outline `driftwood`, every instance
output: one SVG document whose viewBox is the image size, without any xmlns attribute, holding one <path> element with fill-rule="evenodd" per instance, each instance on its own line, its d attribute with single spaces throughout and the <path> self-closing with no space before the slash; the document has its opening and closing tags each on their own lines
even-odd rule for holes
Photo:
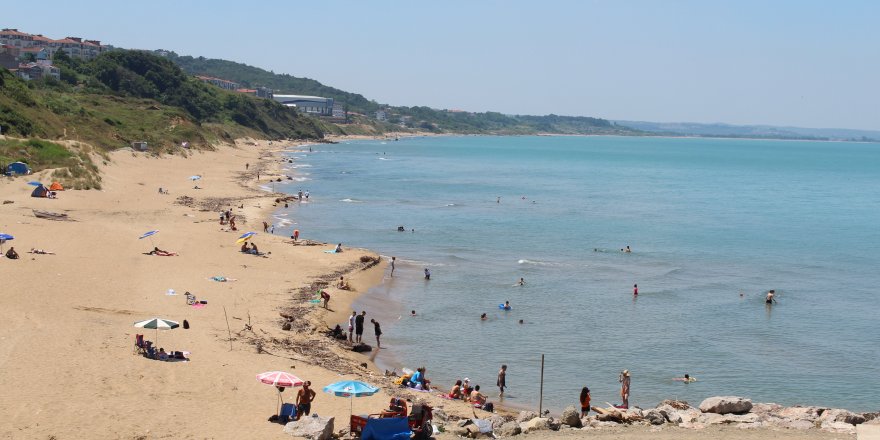
<svg viewBox="0 0 880 440">
<path fill-rule="evenodd" d="M 34 215 L 39 218 L 47 219 L 51 220 L 60 221 L 74 221 L 73 219 L 69 218 L 68 214 L 37 210 L 32 210 Z"/>
</svg>

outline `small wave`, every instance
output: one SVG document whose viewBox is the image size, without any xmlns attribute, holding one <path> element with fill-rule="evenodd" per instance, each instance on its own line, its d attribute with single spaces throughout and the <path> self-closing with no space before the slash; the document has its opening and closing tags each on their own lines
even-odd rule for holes
<svg viewBox="0 0 880 440">
<path fill-rule="evenodd" d="M 277 219 L 279 220 L 276 226 L 280 228 L 283 227 L 293 224 L 291 223 L 293 222 L 287 219 Z"/>
<path fill-rule="evenodd" d="M 307 181 L 312 179 L 306 177 L 302 177 L 298 176 L 299 177 L 292 177 L 290 180 L 290 181 L 301 182 Z"/>
<path fill-rule="evenodd" d="M 447 264 L 441 263 L 431 263 L 418 260 L 411 260 L 399 258 L 398 257 L 397 262 L 401 264 L 417 266 L 422 267 L 442 267 L 447 266 Z"/>
<path fill-rule="evenodd" d="M 345 199 L 339 200 L 340 202 L 353 203 L 364 203 L 361 201 L 349 198 L 347 198 Z"/>
<path fill-rule="evenodd" d="M 559 263 L 540 261 L 525 259 L 521 259 L 516 262 L 519 264 L 525 265 L 546 266 L 552 266 L 559 265 Z"/>
<path fill-rule="evenodd" d="M 447 207 L 449 207 L 460 206 L 454 203 L 450 203 L 445 205 Z"/>
<path fill-rule="evenodd" d="M 295 169 L 302 168 L 309 168 L 313 166 L 310 164 L 306 164 L 302 163 L 304 164 L 297 164 L 290 166 Z"/>
<path fill-rule="evenodd" d="M 383 157 L 379 157 L 378 159 L 380 160 L 384 160 L 386 161 L 391 160 L 391 159 Z"/>
<path fill-rule="evenodd" d="M 261 185 L 259 188 L 264 191 L 269 192 L 273 192 L 273 191 L 272 187 L 264 185 Z"/>
</svg>

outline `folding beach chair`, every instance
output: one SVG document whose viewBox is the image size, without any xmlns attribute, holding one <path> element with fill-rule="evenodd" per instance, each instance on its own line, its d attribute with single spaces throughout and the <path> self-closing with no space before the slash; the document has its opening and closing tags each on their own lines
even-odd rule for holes
<svg viewBox="0 0 880 440">
<path fill-rule="evenodd" d="M 145 350 L 144 335 L 140 334 L 136 334 L 135 337 L 135 342 L 133 350 L 133 354 L 145 354 Z"/>
<path fill-rule="evenodd" d="M 296 417 L 296 406 L 292 403 L 283 403 L 279 415 L 279 423 L 285 424 L 292 420 Z"/>
</svg>

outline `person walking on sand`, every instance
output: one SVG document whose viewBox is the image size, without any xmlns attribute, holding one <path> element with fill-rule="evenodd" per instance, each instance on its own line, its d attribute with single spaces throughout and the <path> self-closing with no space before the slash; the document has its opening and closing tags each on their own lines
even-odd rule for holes
<svg viewBox="0 0 880 440">
<path fill-rule="evenodd" d="M 499 398 L 504 396 L 504 389 L 506 386 L 506 375 L 507 365 L 504 363 L 498 373 L 496 383 L 500 390 Z"/>
<path fill-rule="evenodd" d="M 396 257 L 394 256 L 392 256 L 391 261 L 391 265 L 390 263 L 391 268 L 390 277 L 393 277 L 393 275 L 395 268 Z"/>
<path fill-rule="evenodd" d="M 629 409 L 630 383 L 630 372 L 626 369 L 621 372 L 619 377 L 619 381 L 621 384 L 621 388 L 620 393 L 622 401 L 621 408 L 625 409 Z"/>
<path fill-rule="evenodd" d="M 250 169 L 249 168 L 249 163 L 246 163 L 246 170 Z"/>
<path fill-rule="evenodd" d="M 324 302 L 324 308 L 328 310 L 328 306 L 330 298 L 330 294 L 327 292 L 323 290 L 321 290 L 320 295 Z"/>
<path fill-rule="evenodd" d="M 363 329 L 366 311 L 362 311 L 360 315 L 355 318 L 355 329 L 356 343 L 362 343 L 362 339 Z"/>
<path fill-rule="evenodd" d="M 425 268 L 424 271 L 425 280 L 430 280 L 431 274 L 430 270 L 427 268 Z"/>
<path fill-rule="evenodd" d="M 374 327 L 377 344 L 377 348 L 381 348 L 380 337 L 382 333 L 380 326 L 380 323 L 374 319 L 371 319 L 371 323 L 373 323 Z"/>
<path fill-rule="evenodd" d="M 299 235 L 299 230 L 297 229 L 295 229 L 291 238 L 292 238 L 295 243 L 298 239 Z"/>
<path fill-rule="evenodd" d="M 356 311 L 352 311 L 352 313 L 349 319 L 348 334 L 349 332 L 348 338 L 349 342 L 353 342 L 353 334 L 355 326 L 355 321 L 357 316 L 357 312 Z"/>
<path fill-rule="evenodd" d="M 580 399 L 579 399 L 581 407 L 581 417 L 587 416 L 590 410 L 591 397 L 589 388 L 585 386 L 582 389 L 580 395 Z"/>
<path fill-rule="evenodd" d="M 264 233 L 268 233 L 269 226 L 267 222 L 265 221 L 261 222 L 263 223 Z"/>
<path fill-rule="evenodd" d="M 308 381 L 305 381 L 302 388 L 298 391 L 296 401 L 297 409 L 296 420 L 298 420 L 304 415 L 310 415 L 311 404 L 316 395 L 315 391 L 310 388 L 312 382 Z"/>
</svg>

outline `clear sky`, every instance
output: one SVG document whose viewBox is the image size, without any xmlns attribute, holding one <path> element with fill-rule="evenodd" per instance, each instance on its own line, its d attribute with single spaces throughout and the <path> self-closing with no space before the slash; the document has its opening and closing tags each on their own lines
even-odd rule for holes
<svg viewBox="0 0 880 440">
<path fill-rule="evenodd" d="M 0 25 L 51 37 L 80 36 L 127 48 L 168 49 L 181 54 L 233 60 L 283 73 L 312 78 L 341 89 L 362 94 L 381 103 L 521 114 L 558 114 L 634 120 L 789 125 L 806 127 L 880 129 L 880 1 L 784 1 L 780 0 L 638 1 L 471 0 L 419 1 L 154 1 L 146 2 L 79 0 L 75 1 L 5 2 L 0 13 Z"/>
</svg>

